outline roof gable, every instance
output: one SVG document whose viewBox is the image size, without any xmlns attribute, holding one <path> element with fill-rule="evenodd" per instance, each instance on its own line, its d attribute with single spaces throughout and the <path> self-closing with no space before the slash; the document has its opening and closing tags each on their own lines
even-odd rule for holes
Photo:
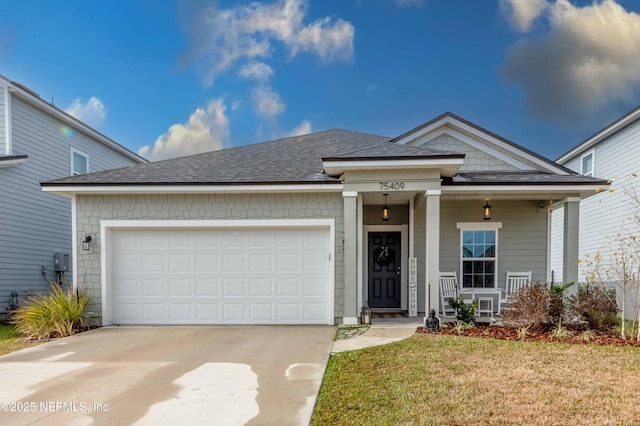
<svg viewBox="0 0 640 426">
<path fill-rule="evenodd" d="M 565 164 L 570 160 L 583 153 L 613 135 L 621 131 L 627 127 L 640 120 L 640 107 L 638 107 L 622 117 L 600 130 L 572 149 L 558 158 L 556 161 L 561 164 Z"/>
<path fill-rule="evenodd" d="M 491 157 L 493 163 L 487 166 L 496 167 L 500 170 L 519 170 L 528 171 L 533 170 L 563 174 L 571 174 L 572 172 L 554 162 L 466 120 L 452 113 L 448 112 L 393 139 L 392 142 L 404 145 L 442 147 L 443 143 L 441 136 L 446 134 L 454 138 L 457 142 L 468 145 L 467 151 L 474 152 L 476 157 Z M 466 169 L 474 168 L 468 165 Z M 469 160 L 475 157 L 470 155 Z"/>
</svg>

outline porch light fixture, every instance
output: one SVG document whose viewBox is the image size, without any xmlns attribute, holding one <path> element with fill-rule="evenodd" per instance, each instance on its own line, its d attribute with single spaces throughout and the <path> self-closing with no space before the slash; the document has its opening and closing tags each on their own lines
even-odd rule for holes
<svg viewBox="0 0 640 426">
<path fill-rule="evenodd" d="M 491 205 L 489 205 L 488 200 L 487 201 L 484 207 L 483 208 L 483 218 L 486 222 L 486 220 L 491 220 Z"/>
<path fill-rule="evenodd" d="M 389 221 L 390 215 L 390 209 L 388 205 L 387 204 L 387 198 L 388 194 L 383 194 L 383 195 L 385 199 L 384 205 L 382 208 L 382 221 Z"/>
<path fill-rule="evenodd" d="M 92 237 L 90 235 L 86 235 L 83 241 L 82 242 L 83 244 L 82 249 L 88 251 L 90 248 L 90 242 L 92 241 Z"/>
</svg>

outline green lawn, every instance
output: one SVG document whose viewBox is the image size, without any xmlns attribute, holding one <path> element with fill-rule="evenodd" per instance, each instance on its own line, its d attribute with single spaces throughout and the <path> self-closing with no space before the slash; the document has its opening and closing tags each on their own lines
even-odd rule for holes
<svg viewBox="0 0 640 426">
<path fill-rule="evenodd" d="M 0 324 L 0 355 L 15 351 L 32 346 L 36 345 L 38 343 L 30 342 L 22 342 L 20 337 L 15 331 L 15 326 L 11 325 Z"/>
<path fill-rule="evenodd" d="M 640 350 L 632 348 L 602 347 L 583 345 L 502 341 L 438 335 L 417 334 L 409 339 L 389 345 L 336 354 L 331 357 L 312 419 L 312 425 L 352 425 L 356 424 L 397 425 L 572 425 L 596 424 L 640 425 Z"/>
</svg>

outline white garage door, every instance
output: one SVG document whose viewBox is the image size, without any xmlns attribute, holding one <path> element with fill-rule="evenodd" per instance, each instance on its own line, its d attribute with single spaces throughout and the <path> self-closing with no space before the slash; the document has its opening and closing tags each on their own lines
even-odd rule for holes
<svg viewBox="0 0 640 426">
<path fill-rule="evenodd" d="M 305 229 L 114 229 L 111 234 L 111 270 L 112 318 L 114 324 L 332 324 L 330 284 L 329 233 L 328 228 Z"/>
</svg>

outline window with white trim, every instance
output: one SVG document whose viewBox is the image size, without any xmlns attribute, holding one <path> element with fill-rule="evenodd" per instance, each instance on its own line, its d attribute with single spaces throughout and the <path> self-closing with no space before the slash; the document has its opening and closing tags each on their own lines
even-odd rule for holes
<svg viewBox="0 0 640 426">
<path fill-rule="evenodd" d="M 581 174 L 587 176 L 594 176 L 594 153 L 595 152 L 591 151 L 581 157 Z"/>
<path fill-rule="evenodd" d="M 74 148 L 71 148 L 70 156 L 71 172 L 72 175 L 76 175 L 85 174 L 89 172 L 89 156 L 86 154 Z"/>
<path fill-rule="evenodd" d="M 459 223 L 457 227 L 461 229 L 461 288 L 495 288 L 497 280 L 498 261 L 497 257 L 498 237 L 498 230 L 502 224 L 497 222 L 492 224 L 474 223 Z"/>
</svg>

